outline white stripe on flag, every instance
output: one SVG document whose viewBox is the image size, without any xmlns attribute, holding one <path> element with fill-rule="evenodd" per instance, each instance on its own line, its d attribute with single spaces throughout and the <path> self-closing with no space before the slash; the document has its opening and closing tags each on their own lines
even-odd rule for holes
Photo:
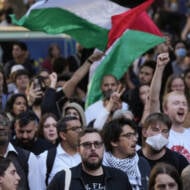
<svg viewBox="0 0 190 190">
<path fill-rule="evenodd" d="M 108 0 L 93 0 L 95 1 L 87 0 L 51 0 L 45 1 L 47 0 L 43 0 L 38 2 L 31 7 L 27 13 L 27 17 L 31 11 L 32 10 L 36 9 L 51 8 L 61 8 L 71 12 L 76 15 L 92 23 L 102 27 L 105 28 L 110 29 L 111 27 L 111 16 L 123 13 L 124 12 L 129 9 Z"/>
</svg>

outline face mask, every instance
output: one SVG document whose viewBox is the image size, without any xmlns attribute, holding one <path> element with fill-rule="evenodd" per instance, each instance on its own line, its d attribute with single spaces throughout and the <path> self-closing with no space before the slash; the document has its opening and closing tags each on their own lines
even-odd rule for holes
<svg viewBox="0 0 190 190">
<path fill-rule="evenodd" d="M 185 57 L 186 55 L 186 49 L 184 48 L 180 48 L 176 50 L 176 55 L 179 57 Z"/>
<path fill-rule="evenodd" d="M 153 149 L 158 151 L 162 149 L 162 148 L 168 144 L 168 139 L 166 138 L 161 134 L 158 134 L 147 138 L 146 141 L 146 143 L 150 145 Z"/>
</svg>

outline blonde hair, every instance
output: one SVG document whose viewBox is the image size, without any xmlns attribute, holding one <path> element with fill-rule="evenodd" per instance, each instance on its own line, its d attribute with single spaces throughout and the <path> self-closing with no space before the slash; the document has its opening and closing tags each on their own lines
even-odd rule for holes
<svg viewBox="0 0 190 190">
<path fill-rule="evenodd" d="M 167 105 L 169 97 L 173 95 L 176 96 L 184 96 L 187 102 L 187 98 L 185 94 L 185 93 L 177 91 L 173 91 L 168 93 L 164 96 L 162 106 L 163 110 L 167 108 Z"/>
</svg>

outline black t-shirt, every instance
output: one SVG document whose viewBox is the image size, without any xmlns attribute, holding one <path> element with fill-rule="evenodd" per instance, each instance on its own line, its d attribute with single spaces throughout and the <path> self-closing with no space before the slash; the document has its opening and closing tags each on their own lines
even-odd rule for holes
<svg viewBox="0 0 190 190">
<path fill-rule="evenodd" d="M 85 185 L 85 189 L 88 190 L 105 190 L 105 182 L 104 178 L 105 178 L 104 174 L 99 176 L 94 176 L 90 175 L 83 171 L 82 172 L 82 177 Z"/>
<path fill-rule="evenodd" d="M 157 160 L 151 160 L 144 156 L 143 151 L 142 153 L 142 149 L 141 148 L 138 152 L 138 155 L 144 157 L 148 162 L 151 168 L 157 163 L 160 162 L 164 162 L 168 163 L 172 165 L 178 170 L 179 174 L 181 174 L 182 170 L 189 164 L 185 157 L 176 152 L 171 150 L 167 148 L 166 149 L 166 154 L 165 152 L 164 156 Z"/>
</svg>

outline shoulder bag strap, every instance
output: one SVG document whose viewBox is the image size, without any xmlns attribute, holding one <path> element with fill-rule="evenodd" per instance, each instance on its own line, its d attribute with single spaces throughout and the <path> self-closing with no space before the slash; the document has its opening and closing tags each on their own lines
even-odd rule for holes
<svg viewBox="0 0 190 190">
<path fill-rule="evenodd" d="M 65 170 L 65 189 L 63 190 L 69 190 L 70 186 L 71 178 L 71 170 L 68 168 L 63 169 Z"/>
</svg>

